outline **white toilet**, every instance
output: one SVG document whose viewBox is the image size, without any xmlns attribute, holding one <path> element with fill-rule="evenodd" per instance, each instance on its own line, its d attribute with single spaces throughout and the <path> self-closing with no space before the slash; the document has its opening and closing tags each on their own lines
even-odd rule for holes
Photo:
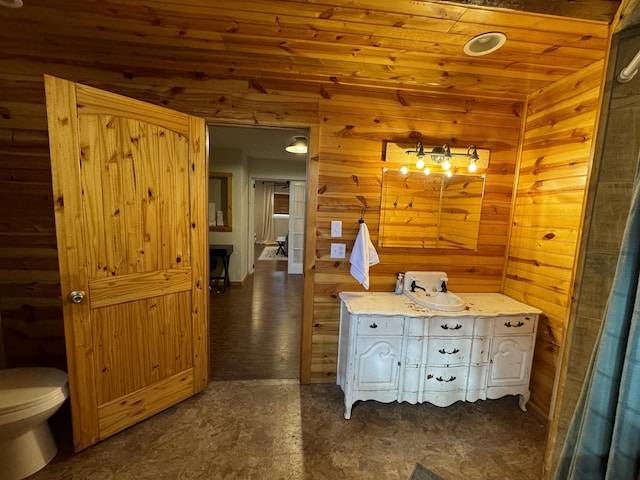
<svg viewBox="0 0 640 480">
<path fill-rule="evenodd" d="M 40 470 L 51 461 L 58 451 L 47 421 L 59 408 L 68 396 L 68 378 L 66 372 L 53 368 L 13 368 L 0 370 L 0 467 L 1 477 L 5 480 L 20 480 Z"/>
</svg>

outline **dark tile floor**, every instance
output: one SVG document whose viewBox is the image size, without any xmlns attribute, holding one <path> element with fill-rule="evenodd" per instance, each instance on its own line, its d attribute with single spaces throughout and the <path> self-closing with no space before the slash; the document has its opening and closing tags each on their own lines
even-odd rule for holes
<svg viewBox="0 0 640 480">
<path fill-rule="evenodd" d="M 515 397 L 472 403 L 457 403 L 444 409 L 427 404 L 360 402 L 355 403 L 351 420 L 343 420 L 344 404 L 341 389 L 333 384 L 301 385 L 297 382 L 299 351 L 299 302 L 301 298 L 301 277 L 286 276 L 286 262 L 256 262 L 256 266 L 272 271 L 267 273 L 257 269 L 253 279 L 242 287 L 232 286 L 227 293 L 212 293 L 212 381 L 204 392 L 80 453 L 72 454 L 67 408 L 53 416 L 52 425 L 61 450 L 53 462 L 33 476 L 32 480 L 71 479 L 127 480 L 132 479 L 213 479 L 407 480 L 418 461 L 447 480 L 521 480 L 540 479 L 546 428 L 531 415 L 520 411 Z M 236 294 L 244 299 L 243 314 L 223 303 L 232 301 Z M 255 350 L 251 361 L 242 362 L 249 347 Z M 293 294 L 296 282 L 300 282 L 299 295 Z M 291 309 L 287 315 L 277 314 L 283 308 Z M 243 343 L 237 350 L 227 343 Z M 234 340 L 233 332 L 247 338 Z M 224 332 L 230 333 L 224 342 Z"/>
<path fill-rule="evenodd" d="M 540 478 L 545 430 L 532 416 L 519 410 L 515 397 L 473 403 L 457 403 L 445 409 L 426 404 L 356 402 L 351 420 L 343 419 L 343 396 L 338 386 L 332 384 L 300 385 L 295 380 L 213 381 L 206 391 L 78 454 L 71 455 L 69 443 L 62 444 L 59 456 L 43 470 L 33 476 L 34 480 L 98 479 L 102 480 L 175 479 L 310 479 L 327 480 L 346 479 L 407 480 L 416 462 L 421 463 L 447 480 L 491 479 L 502 480 L 535 480 Z"/>
</svg>

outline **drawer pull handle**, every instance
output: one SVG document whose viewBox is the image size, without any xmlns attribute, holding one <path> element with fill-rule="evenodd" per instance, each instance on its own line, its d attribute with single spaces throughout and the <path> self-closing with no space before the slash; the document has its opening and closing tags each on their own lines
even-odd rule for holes
<svg viewBox="0 0 640 480">
<path fill-rule="evenodd" d="M 461 326 L 463 325 L 458 324 L 457 323 L 455 327 L 450 327 L 447 324 L 441 325 L 441 328 L 447 330 L 457 330 L 463 327 Z"/>
<path fill-rule="evenodd" d="M 524 325 L 524 322 L 520 321 L 517 324 L 513 325 L 510 321 L 503 324 L 507 327 L 513 327 L 515 328 L 520 327 Z"/>
<path fill-rule="evenodd" d="M 374 329 L 379 327 L 378 326 L 375 322 L 371 324 L 370 327 L 370 328 Z"/>
<path fill-rule="evenodd" d="M 460 350 L 456 348 L 455 348 L 451 351 L 447 351 L 443 348 L 438 351 L 442 354 L 455 354 L 459 352 Z"/>
<path fill-rule="evenodd" d="M 457 379 L 456 378 L 455 376 L 449 376 L 451 377 L 447 380 L 444 379 L 441 376 L 436 378 L 436 380 L 440 382 L 451 382 Z"/>
</svg>

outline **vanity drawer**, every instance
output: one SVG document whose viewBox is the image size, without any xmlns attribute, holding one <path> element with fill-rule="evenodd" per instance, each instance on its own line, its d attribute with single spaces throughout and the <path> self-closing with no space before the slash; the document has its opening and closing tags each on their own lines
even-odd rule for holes
<svg viewBox="0 0 640 480">
<path fill-rule="evenodd" d="M 458 337 L 463 336 L 470 336 L 473 334 L 474 322 L 474 317 L 466 316 L 447 317 L 443 316 L 435 316 L 429 320 L 429 336 L 432 337 L 436 336 L 441 337 L 454 336 Z"/>
<path fill-rule="evenodd" d="M 461 390 L 466 390 L 467 386 L 468 374 L 469 366 L 445 367 L 435 367 L 429 366 L 426 368 L 425 387 L 425 391 L 437 392 L 441 392 Z"/>
<path fill-rule="evenodd" d="M 357 336 L 397 336 L 403 334 L 404 322 L 404 316 L 391 316 L 387 317 L 379 316 L 359 316 L 357 322 Z"/>
<path fill-rule="evenodd" d="M 511 335 L 528 334 L 533 333 L 537 316 L 538 315 L 511 315 L 507 316 L 500 316 L 495 319 L 494 334 L 499 335 Z"/>
<path fill-rule="evenodd" d="M 455 365 L 469 363 L 471 352 L 471 338 L 462 338 L 440 339 L 431 338 L 428 345 L 427 364 L 434 365 Z"/>
</svg>

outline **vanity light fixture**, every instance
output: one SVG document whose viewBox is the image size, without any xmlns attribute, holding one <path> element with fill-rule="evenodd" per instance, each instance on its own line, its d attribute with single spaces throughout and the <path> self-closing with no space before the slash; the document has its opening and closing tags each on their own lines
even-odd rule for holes
<svg viewBox="0 0 640 480">
<path fill-rule="evenodd" d="M 477 161 L 479 160 L 479 156 L 477 152 L 476 146 L 472 144 L 468 147 L 467 151 L 467 155 L 469 158 L 469 163 L 468 170 L 471 174 L 472 173 L 476 172 L 477 168 Z"/>
<path fill-rule="evenodd" d="M 468 171 L 471 173 L 472 173 L 476 172 L 477 168 L 477 165 L 475 160 L 471 160 L 470 158 L 470 162 L 468 167 Z"/>
<path fill-rule="evenodd" d="M 293 136 L 289 144 L 285 148 L 286 151 L 292 153 L 307 153 L 308 148 L 307 147 L 307 138 L 303 136 Z"/>
<path fill-rule="evenodd" d="M 452 153 L 449 144 L 446 143 L 441 146 L 436 146 L 430 152 L 425 152 L 423 145 L 421 141 L 417 142 L 415 150 L 408 150 L 404 153 L 417 155 L 416 168 L 423 171 L 428 175 L 430 172 L 428 168 L 425 168 L 425 163 L 424 159 L 429 156 L 432 162 L 440 165 L 443 171 L 450 171 L 452 165 L 451 160 L 452 157 L 467 157 L 469 161 L 468 171 L 474 173 L 477 169 L 477 162 L 479 158 L 476 145 L 472 144 L 468 147 L 466 153 Z M 407 168 L 404 164 L 401 170 L 404 174 Z"/>
<path fill-rule="evenodd" d="M 426 152 L 425 154 L 423 143 L 420 141 L 418 141 L 415 150 L 408 150 L 404 153 L 410 154 L 414 154 L 417 155 L 416 168 L 420 169 L 424 168 L 425 162 L 424 164 L 424 159 L 426 156 Z"/>
<path fill-rule="evenodd" d="M 449 145 L 445 143 L 442 147 L 434 147 L 430 153 L 431 158 L 433 162 L 441 164 L 443 170 L 447 170 L 451 167 L 450 159 L 452 155 Z"/>
</svg>

